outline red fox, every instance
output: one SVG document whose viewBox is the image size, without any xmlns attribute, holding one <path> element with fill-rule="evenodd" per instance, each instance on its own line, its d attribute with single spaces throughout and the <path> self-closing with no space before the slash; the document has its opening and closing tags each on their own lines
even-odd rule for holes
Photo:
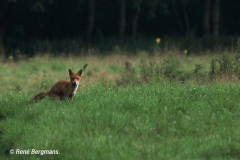
<svg viewBox="0 0 240 160">
<path fill-rule="evenodd" d="M 34 96 L 30 101 L 32 104 L 32 102 L 36 102 L 42 99 L 46 96 L 48 95 L 50 99 L 56 99 L 65 100 L 63 99 L 68 98 L 71 100 L 76 93 L 81 77 L 82 73 L 86 68 L 88 64 L 85 64 L 83 67 L 83 69 L 81 69 L 76 73 L 74 73 L 70 68 L 69 70 L 70 82 L 66 80 L 61 80 L 54 84 L 50 90 L 51 91 L 46 92 L 42 92 Z"/>
</svg>

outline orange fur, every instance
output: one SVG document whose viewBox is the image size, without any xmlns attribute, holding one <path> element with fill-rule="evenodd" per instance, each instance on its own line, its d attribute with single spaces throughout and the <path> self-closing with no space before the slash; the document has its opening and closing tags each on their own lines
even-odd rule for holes
<svg viewBox="0 0 240 160">
<path fill-rule="evenodd" d="M 70 81 L 65 80 L 61 80 L 54 84 L 50 90 L 51 91 L 46 92 L 42 92 L 34 96 L 30 101 L 31 102 L 36 102 L 42 99 L 48 95 L 50 99 L 58 99 L 63 100 L 66 98 L 72 99 L 74 95 L 75 95 L 81 78 L 83 70 L 87 67 L 87 64 L 85 64 L 83 68 L 76 73 L 72 72 L 72 71 L 70 68 L 69 71 Z"/>
</svg>

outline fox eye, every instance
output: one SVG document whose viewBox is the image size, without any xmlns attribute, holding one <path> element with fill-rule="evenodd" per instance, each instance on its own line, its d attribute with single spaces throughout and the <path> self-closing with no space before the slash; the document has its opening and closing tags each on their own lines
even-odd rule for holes
<svg viewBox="0 0 240 160">
<path fill-rule="evenodd" d="M 72 81 L 81 79 L 79 78 L 71 78 Z"/>
</svg>

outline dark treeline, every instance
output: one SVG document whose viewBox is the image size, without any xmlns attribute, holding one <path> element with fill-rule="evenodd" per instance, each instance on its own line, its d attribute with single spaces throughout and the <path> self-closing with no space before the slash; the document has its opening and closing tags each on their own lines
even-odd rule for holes
<svg viewBox="0 0 240 160">
<path fill-rule="evenodd" d="M 240 0 L 0 0 L 0 52 L 3 56 L 5 51 L 4 46 L 8 46 L 9 39 L 17 39 L 25 42 L 34 39 L 41 39 L 48 40 L 70 38 L 77 38 L 86 43 L 90 43 L 95 40 L 101 40 L 105 38 L 114 37 L 122 41 L 128 38 L 135 39 L 141 37 L 150 38 L 148 37 L 183 36 L 189 36 L 204 37 L 224 35 L 237 37 L 240 33 Z"/>
</svg>

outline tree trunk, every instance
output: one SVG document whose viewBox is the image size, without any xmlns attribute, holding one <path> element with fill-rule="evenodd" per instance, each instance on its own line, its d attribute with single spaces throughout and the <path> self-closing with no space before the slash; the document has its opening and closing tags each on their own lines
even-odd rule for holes
<svg viewBox="0 0 240 160">
<path fill-rule="evenodd" d="M 185 30 L 186 34 L 187 35 L 188 35 L 190 30 L 189 25 L 188 15 L 186 7 L 186 3 L 188 2 L 184 1 L 183 4 L 184 17 L 185 21 L 186 31 Z"/>
<path fill-rule="evenodd" d="M 182 22 L 180 19 L 179 15 L 176 8 L 175 3 L 172 1 L 171 0 L 173 9 L 175 15 L 177 19 L 177 21 L 181 30 L 183 31 L 181 32 L 185 32 Z"/>
<path fill-rule="evenodd" d="M 213 34 L 216 36 L 220 35 L 219 34 L 219 26 L 220 12 L 220 0 L 214 0 L 213 11 Z"/>
<path fill-rule="evenodd" d="M 2 26 L 0 26 L 0 61 L 3 61 L 5 58 L 5 53 L 3 41 L 4 34 L 3 36 L 4 27 Z"/>
<path fill-rule="evenodd" d="M 119 39 L 122 40 L 124 39 L 125 31 L 125 27 L 126 23 L 125 14 L 126 9 L 125 6 L 126 8 L 125 0 L 120 0 L 120 8 L 121 6 L 120 11 L 120 16 L 119 31 Z"/>
<path fill-rule="evenodd" d="M 211 8 L 211 0 L 205 0 L 205 5 L 203 19 L 203 26 L 204 34 L 207 38 L 210 34 L 210 22 Z"/>
<path fill-rule="evenodd" d="M 132 37 L 135 38 L 137 37 L 137 25 L 140 12 L 140 6 L 137 7 L 137 12 L 135 14 L 133 18 L 132 27 Z"/>
<path fill-rule="evenodd" d="M 10 20 L 13 15 L 12 13 L 11 13 L 14 7 L 18 2 L 19 1 L 6 1 L 0 0 L 0 61 L 4 60 L 5 58 L 5 51 L 3 42 L 4 38 L 4 29 L 6 25 Z M 3 4 L 7 3 L 10 5 L 5 5 Z"/>
<path fill-rule="evenodd" d="M 0 61 L 2 61 L 4 59 L 5 55 L 3 42 L 3 38 L 4 34 L 3 36 L 4 26 L 4 1 L 0 1 Z"/>
<path fill-rule="evenodd" d="M 94 25 L 95 17 L 95 1 L 93 0 L 88 0 L 89 4 L 89 21 L 87 34 L 86 38 L 86 42 L 89 42 L 91 38 Z"/>
</svg>

